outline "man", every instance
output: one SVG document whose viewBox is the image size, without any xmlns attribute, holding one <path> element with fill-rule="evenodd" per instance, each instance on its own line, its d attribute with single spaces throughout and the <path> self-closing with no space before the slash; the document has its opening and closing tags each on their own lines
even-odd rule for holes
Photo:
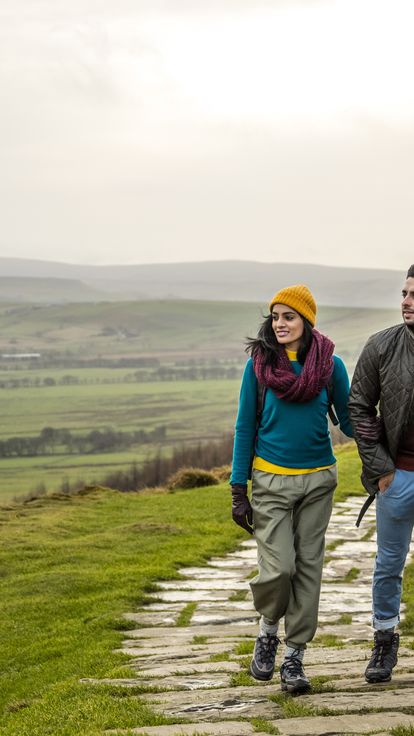
<svg viewBox="0 0 414 736">
<path fill-rule="evenodd" d="M 411 540 L 414 521 L 414 264 L 409 268 L 402 292 L 402 324 L 391 327 L 371 336 L 364 348 L 357 364 L 351 386 L 349 406 L 350 416 L 362 463 L 361 480 L 370 497 L 365 508 L 376 495 L 377 541 L 377 552 L 373 577 L 373 613 L 374 645 L 371 658 L 365 672 L 365 679 L 371 683 L 389 681 L 397 659 L 399 636 L 395 631 L 399 618 L 403 568 Z M 370 422 L 373 428 L 371 441 L 360 434 Z M 376 415 L 378 402 L 381 422 Z"/>
</svg>

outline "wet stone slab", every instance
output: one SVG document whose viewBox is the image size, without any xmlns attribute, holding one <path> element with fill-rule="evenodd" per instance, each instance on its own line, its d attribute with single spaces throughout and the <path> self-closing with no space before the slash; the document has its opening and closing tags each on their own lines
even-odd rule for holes
<svg viewBox="0 0 414 736">
<path fill-rule="evenodd" d="M 213 580 L 203 578 L 202 580 L 192 579 L 182 581 L 162 582 L 157 584 L 157 588 L 160 590 L 180 590 L 184 591 L 188 590 L 205 591 L 218 591 L 229 590 L 232 592 L 238 590 L 248 590 L 248 583 L 244 580 L 237 580 L 232 578 L 228 579 L 221 579 L 218 575 L 217 578 Z"/>
<path fill-rule="evenodd" d="M 230 589 L 226 591 L 214 590 L 215 591 L 205 590 L 180 590 L 164 591 L 157 591 L 156 596 L 158 600 L 175 602 L 179 601 L 192 602 L 197 602 L 201 600 L 217 601 L 221 600 L 225 600 L 229 598 L 233 591 Z"/>
<path fill-rule="evenodd" d="M 185 662 L 167 662 L 156 664 L 150 661 L 146 667 L 141 661 L 137 664 L 132 663 L 132 669 L 135 669 L 138 675 L 143 678 L 159 678 L 180 675 L 186 675 L 191 676 L 199 674 L 203 676 L 205 675 L 209 677 L 210 673 L 237 673 L 241 670 L 238 661 L 216 661 L 198 662 L 186 660 Z"/>
<path fill-rule="evenodd" d="M 247 610 L 256 612 L 253 606 L 252 600 L 249 600 L 250 596 L 246 600 L 236 601 L 231 601 L 233 600 L 223 602 L 223 601 L 219 602 L 205 601 L 199 603 L 197 607 L 197 611 L 209 611 L 213 609 L 218 612 L 226 611 L 230 612 L 239 611 L 245 611 Z M 194 622 L 194 618 L 192 618 L 192 622 Z"/>
<path fill-rule="evenodd" d="M 163 661 L 176 659 L 179 660 L 186 658 L 208 659 L 211 655 L 228 654 L 234 646 L 228 644 L 225 640 L 221 643 L 204 645 L 191 645 L 187 644 L 164 646 L 161 650 L 152 646 L 150 647 L 134 646 L 134 641 L 126 642 L 120 651 L 135 658 L 135 660 L 142 659 L 149 661 Z"/>
<path fill-rule="evenodd" d="M 212 568 L 210 564 L 204 568 L 200 567 L 179 568 L 178 573 L 184 577 L 190 577 L 198 580 L 209 579 L 215 580 L 218 578 L 223 579 L 230 578 L 232 579 L 237 578 L 244 579 L 246 571 L 244 566 L 237 569 L 228 570 L 224 569 L 220 570 L 216 568 Z"/>
<path fill-rule="evenodd" d="M 359 541 L 351 542 L 347 541 L 340 545 L 334 550 L 329 551 L 329 555 L 332 557 L 339 557 L 341 558 L 346 557 L 347 560 L 358 560 L 367 554 L 373 557 L 376 552 L 376 543 L 373 541 L 364 541 L 366 542 Z"/>
<path fill-rule="evenodd" d="M 155 627 L 160 626 L 166 626 L 175 627 L 179 616 L 180 612 L 174 611 L 170 611 L 167 609 L 163 611 L 144 611 L 140 613 L 139 621 L 142 625 Z"/>
<path fill-rule="evenodd" d="M 284 719 L 270 722 L 278 731 L 281 736 L 337 736 L 353 734 L 358 735 L 375 733 L 377 736 L 381 736 L 397 726 L 409 727 L 414 725 L 414 717 L 405 714 L 385 713 L 380 714 L 348 715 L 343 716 Z M 161 726 L 133 729 L 127 733 L 151 736 L 195 736 L 201 733 L 205 736 L 266 736 L 262 733 L 256 731 L 250 723 L 228 721 L 224 723 L 203 723 L 201 730 L 192 724 L 182 724 L 174 726 Z M 117 731 L 120 735 L 123 731 Z M 116 733 L 112 731 L 106 733 Z"/>
<path fill-rule="evenodd" d="M 414 707 L 414 687 L 406 687 L 401 689 L 388 689 L 354 690 L 351 692 L 342 692 L 337 690 L 333 693 L 324 693 L 313 695 L 308 695 L 302 696 L 303 704 L 319 708 L 327 708 L 333 712 L 338 711 L 354 712 L 358 713 L 362 709 L 372 709 L 378 711 L 382 710 L 393 711 L 400 711 L 408 706 Z"/>
<path fill-rule="evenodd" d="M 79 681 L 86 684 L 101 685 L 109 685 L 117 687 L 135 688 L 152 688 L 157 687 L 161 689 L 172 690 L 186 690 L 191 691 L 200 689 L 204 690 L 218 688 L 229 688 L 231 675 L 227 673 L 218 673 L 214 672 L 207 675 L 176 675 L 166 676 L 160 679 L 139 677 L 133 678 L 105 678 L 101 679 L 93 678 L 84 678 Z"/>
<path fill-rule="evenodd" d="M 200 736 L 200 732 L 204 736 L 254 736 L 265 736 L 256 731 L 251 724 L 237 721 L 233 722 L 226 721 L 225 723 L 203 723 L 202 730 L 198 727 L 192 724 L 183 724 L 172 726 L 161 726 L 141 728 L 129 729 L 128 734 L 132 733 L 137 734 L 146 734 L 146 736 Z M 126 733 L 126 730 L 112 731 L 112 730 L 105 733 Z"/>
<path fill-rule="evenodd" d="M 272 691 L 270 686 L 259 686 L 236 688 L 223 688 L 219 690 L 198 690 L 191 693 L 181 692 L 171 692 L 143 695 L 142 697 L 156 712 L 164 714 L 169 717 L 185 718 L 190 717 L 194 721 L 225 719 L 231 719 L 238 715 L 244 715 L 254 713 L 256 717 L 273 718 L 278 714 L 279 709 L 277 705 L 268 700 L 268 695 Z"/>
<path fill-rule="evenodd" d="M 229 569 L 238 568 L 246 571 L 246 563 L 245 559 L 240 559 L 233 556 L 229 556 L 226 558 L 212 558 L 209 562 L 209 567 L 214 567 L 218 569 Z"/>
<path fill-rule="evenodd" d="M 326 716 L 318 716 L 310 718 L 301 718 L 285 719 L 271 722 L 278 728 L 280 736 L 338 736 L 342 734 L 375 734 L 380 736 L 379 732 L 384 730 L 388 734 L 391 729 L 402 725 L 408 727 L 414 725 L 414 717 L 406 714 L 391 712 L 385 712 L 380 714 L 375 713 L 369 714 Z"/>
<path fill-rule="evenodd" d="M 236 626 L 253 623 L 257 626 L 260 617 L 255 612 L 250 616 L 243 615 L 239 616 L 235 615 L 225 615 L 224 613 L 216 614 L 195 614 L 193 617 L 194 623 L 202 625 L 203 624 L 222 624 L 220 623 L 232 624 Z"/>
<path fill-rule="evenodd" d="M 222 637 L 227 638 L 234 638 L 236 631 L 233 625 L 224 624 L 219 626 L 214 625 L 181 627 L 174 627 L 174 641 L 180 641 L 197 636 L 218 636 L 219 632 Z M 131 638 L 136 636 L 143 639 L 153 639 L 156 643 L 159 638 L 169 639 L 171 644 L 171 627 L 145 627 L 141 629 L 129 630 L 126 635 Z M 253 624 L 245 625 L 236 630 L 238 638 L 243 637 L 256 637 L 257 633 L 257 625 Z M 130 619 L 130 615 L 135 617 L 135 614 L 126 614 L 128 620 L 137 620 L 136 618 Z"/>
</svg>

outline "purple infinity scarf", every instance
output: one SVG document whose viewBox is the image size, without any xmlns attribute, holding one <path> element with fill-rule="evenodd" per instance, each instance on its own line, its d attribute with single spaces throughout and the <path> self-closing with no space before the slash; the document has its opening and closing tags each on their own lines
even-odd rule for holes
<svg viewBox="0 0 414 736">
<path fill-rule="evenodd" d="M 300 374 L 295 374 L 286 353 L 283 347 L 278 353 L 275 362 L 271 365 L 264 363 L 264 354 L 259 348 L 253 356 L 254 370 L 258 381 L 274 391 L 279 398 L 292 402 L 307 402 L 316 397 L 328 383 L 333 371 L 333 359 L 334 343 L 327 337 L 313 329 L 313 339 Z"/>
</svg>

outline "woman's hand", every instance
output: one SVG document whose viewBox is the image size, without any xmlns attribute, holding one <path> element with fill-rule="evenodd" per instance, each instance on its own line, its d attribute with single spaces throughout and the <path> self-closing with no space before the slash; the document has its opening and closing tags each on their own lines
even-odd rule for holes
<svg viewBox="0 0 414 736">
<path fill-rule="evenodd" d="M 240 526 L 251 534 L 254 534 L 253 523 L 253 512 L 247 494 L 247 486 L 237 484 L 231 485 L 232 501 L 232 519 Z"/>
</svg>

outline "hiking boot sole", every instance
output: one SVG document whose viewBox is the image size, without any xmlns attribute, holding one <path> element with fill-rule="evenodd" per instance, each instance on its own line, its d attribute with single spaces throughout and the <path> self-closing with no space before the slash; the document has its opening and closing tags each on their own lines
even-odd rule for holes
<svg viewBox="0 0 414 736">
<path fill-rule="evenodd" d="M 286 692 L 293 693 L 299 693 L 297 694 L 309 692 L 311 689 L 311 683 L 302 681 L 294 684 L 290 684 L 285 682 L 281 682 L 281 690 Z"/>
<path fill-rule="evenodd" d="M 392 676 L 390 675 L 385 677 L 378 674 L 372 673 L 374 674 L 370 675 L 365 674 L 365 680 L 369 683 L 381 683 L 390 682 L 392 678 Z"/>
<path fill-rule="evenodd" d="M 271 680 L 274 674 L 274 669 L 270 672 L 269 673 L 265 673 L 255 669 L 252 661 L 249 668 L 250 674 L 254 679 L 262 681 L 267 681 Z"/>
</svg>

